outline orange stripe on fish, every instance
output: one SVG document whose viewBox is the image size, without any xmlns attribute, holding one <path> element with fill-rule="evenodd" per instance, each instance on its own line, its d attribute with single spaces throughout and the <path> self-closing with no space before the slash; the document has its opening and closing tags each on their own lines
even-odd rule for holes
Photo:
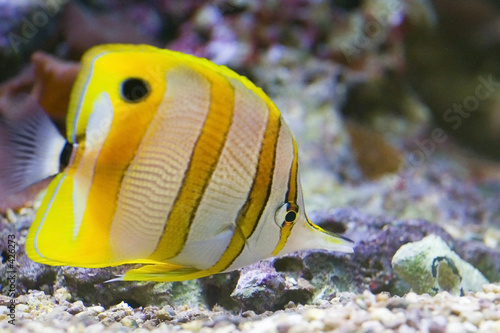
<svg viewBox="0 0 500 333">
<path fill-rule="evenodd" d="M 190 162 L 180 189 L 171 212 L 168 217 L 163 236 L 151 258 L 160 261 L 165 261 L 179 254 L 185 244 L 190 227 L 194 219 L 196 212 L 213 173 L 225 142 L 232 121 L 234 102 L 234 91 L 227 79 L 216 73 L 212 73 L 202 68 L 196 69 L 204 74 L 211 84 L 210 108 L 202 129 L 190 158 Z"/>
</svg>

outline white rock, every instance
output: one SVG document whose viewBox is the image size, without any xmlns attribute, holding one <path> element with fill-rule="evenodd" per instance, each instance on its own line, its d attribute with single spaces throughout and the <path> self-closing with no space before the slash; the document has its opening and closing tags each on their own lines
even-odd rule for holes
<svg viewBox="0 0 500 333">
<path fill-rule="evenodd" d="M 453 252 L 441 238 L 435 235 L 428 235 L 420 241 L 406 244 L 401 247 L 395 254 L 392 259 L 392 266 L 396 273 L 410 284 L 413 290 L 419 294 L 428 293 L 433 295 L 442 291 L 447 291 L 455 295 L 460 295 L 470 291 L 474 292 L 481 290 L 482 286 L 489 283 L 487 279 L 476 269 Z"/>
</svg>

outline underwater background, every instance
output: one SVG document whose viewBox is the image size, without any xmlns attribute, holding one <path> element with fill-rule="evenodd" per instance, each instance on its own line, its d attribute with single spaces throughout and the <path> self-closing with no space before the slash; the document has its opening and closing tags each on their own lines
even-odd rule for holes
<svg viewBox="0 0 500 333">
<path fill-rule="evenodd" d="M 309 218 L 325 229 L 343 234 L 356 242 L 354 254 L 309 251 L 268 259 L 236 271 L 191 281 L 167 283 L 139 282 L 103 283 L 131 267 L 92 269 L 47 266 L 30 261 L 24 251 L 25 238 L 43 193 L 43 184 L 0 203 L 0 328 L 11 332 L 23 328 L 28 332 L 51 328 L 57 331 L 149 330 L 306 332 L 310 331 L 491 332 L 500 331 L 500 59 L 500 4 L 493 0 L 352 0 L 288 0 L 164 1 L 0 0 L 0 114 L 26 93 L 35 98 L 63 132 L 69 96 L 82 54 L 92 46 L 104 43 L 143 43 L 204 57 L 246 76 L 268 94 L 281 111 L 297 139 L 301 165 L 301 180 Z"/>
</svg>

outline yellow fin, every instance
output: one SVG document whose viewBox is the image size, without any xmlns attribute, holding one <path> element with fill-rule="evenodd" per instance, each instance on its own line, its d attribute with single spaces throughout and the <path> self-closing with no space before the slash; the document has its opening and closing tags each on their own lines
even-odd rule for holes
<svg viewBox="0 0 500 333">
<path fill-rule="evenodd" d="M 144 281 L 167 282 L 190 280 L 213 274 L 211 272 L 204 270 L 199 270 L 195 268 L 169 264 L 159 264 L 155 265 L 147 265 L 140 268 L 127 271 L 125 275 L 119 277 L 106 282 L 123 281 Z"/>
<path fill-rule="evenodd" d="M 60 173 L 50 183 L 45 196 L 29 231 L 26 242 L 26 251 L 29 258 L 34 261 L 45 264 L 52 265 L 62 265 L 65 259 L 57 256 L 54 258 L 50 255 L 56 250 L 64 257 L 71 246 L 69 237 L 63 237 L 64 234 L 72 234 L 72 223 L 53 223 L 73 219 L 73 207 L 72 198 L 73 184 L 65 173 Z M 54 213 L 57 215 L 54 219 L 50 219 Z M 61 200 L 61 198 L 67 198 L 67 200 Z M 46 249 L 50 253 L 48 256 Z"/>
<path fill-rule="evenodd" d="M 81 267 L 98 267 L 115 266 L 125 263 L 125 260 L 114 257 L 109 248 L 107 225 L 101 219 L 91 216 L 80 222 L 75 220 L 75 212 L 86 209 L 85 202 L 78 193 L 78 188 L 75 183 L 75 178 L 65 173 L 60 173 L 51 182 L 33 223 L 30 228 L 26 243 L 26 251 L 29 258 L 37 262 L 50 265 L 67 265 Z M 108 201 L 101 200 L 105 206 Z"/>
</svg>

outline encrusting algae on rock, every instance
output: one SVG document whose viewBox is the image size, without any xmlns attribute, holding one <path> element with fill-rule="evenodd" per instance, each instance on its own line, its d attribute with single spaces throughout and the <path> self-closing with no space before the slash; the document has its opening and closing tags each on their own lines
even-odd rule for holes
<svg viewBox="0 0 500 333">
<path fill-rule="evenodd" d="M 149 264 L 114 280 L 178 281 L 192 279 L 236 269 L 268 257 L 305 249 L 321 249 L 352 252 L 353 243 L 344 237 L 327 232 L 311 222 L 306 216 L 300 184 L 297 145 L 280 112 L 264 92 L 248 80 L 225 67 L 216 65 L 205 59 L 144 45 L 116 45 L 96 46 L 85 54 L 71 97 L 66 127 L 66 138 L 62 137 L 42 109 L 33 100 L 27 99 L 29 114 L 8 116 L 2 120 L 2 159 L 9 162 L 0 167 L 2 196 L 18 192 L 45 179 L 52 179 L 28 235 L 25 249 L 32 260 L 46 264 L 96 268 L 133 263 Z"/>
<path fill-rule="evenodd" d="M 428 293 L 432 295 L 442 291 L 446 291 L 452 294 L 458 295 L 462 295 L 468 292 L 475 292 L 481 290 L 482 286 L 489 283 L 482 273 L 461 258 L 447 246 L 447 244 L 438 236 L 431 234 L 420 241 L 406 244 L 401 247 L 395 254 L 392 260 L 392 264 L 394 271 L 409 283 L 414 291 L 418 293 Z"/>
</svg>

